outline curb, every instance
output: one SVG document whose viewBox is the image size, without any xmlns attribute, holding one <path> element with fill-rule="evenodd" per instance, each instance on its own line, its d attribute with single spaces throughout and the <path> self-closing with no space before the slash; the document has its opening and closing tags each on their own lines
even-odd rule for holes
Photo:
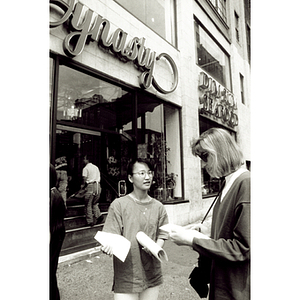
<svg viewBox="0 0 300 300">
<path fill-rule="evenodd" d="M 100 247 L 101 246 L 96 247 L 81 251 L 59 257 L 58 265 L 63 265 L 67 264 L 70 265 L 89 258 L 93 257 L 97 255 L 102 254 L 102 250 L 101 252 Z"/>
</svg>

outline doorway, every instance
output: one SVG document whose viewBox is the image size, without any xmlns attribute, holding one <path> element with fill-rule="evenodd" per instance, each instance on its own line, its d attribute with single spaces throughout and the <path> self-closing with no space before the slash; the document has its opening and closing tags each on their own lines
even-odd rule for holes
<svg viewBox="0 0 300 300">
<path fill-rule="evenodd" d="M 58 124 L 56 131 L 56 154 L 55 165 L 59 178 L 58 186 L 65 200 L 67 205 L 77 199 L 80 201 L 82 194 L 80 189 L 82 182 L 83 157 L 87 155 L 91 158 L 91 162 L 99 168 L 101 176 L 101 186 L 100 207 L 101 211 L 107 211 L 109 204 L 116 198 L 126 193 L 126 189 L 125 185 L 127 172 L 126 168 L 129 161 L 132 157 L 133 150 L 133 144 L 130 136 L 119 133 L 111 133 L 82 129 Z"/>
<path fill-rule="evenodd" d="M 107 211 L 110 203 L 116 198 L 126 193 L 126 170 L 128 162 L 136 155 L 135 138 L 132 122 L 134 114 L 133 93 L 111 82 L 100 79 L 96 74 L 89 72 L 69 63 L 65 64 L 64 58 L 56 56 L 50 59 L 51 72 L 50 89 L 50 111 L 52 115 L 50 127 L 51 149 L 51 162 L 55 165 L 59 179 L 59 188 L 66 202 L 80 200 L 81 194 L 80 189 L 82 182 L 83 157 L 88 154 L 92 163 L 99 168 L 101 176 L 101 186 L 100 207 L 101 211 Z"/>
</svg>

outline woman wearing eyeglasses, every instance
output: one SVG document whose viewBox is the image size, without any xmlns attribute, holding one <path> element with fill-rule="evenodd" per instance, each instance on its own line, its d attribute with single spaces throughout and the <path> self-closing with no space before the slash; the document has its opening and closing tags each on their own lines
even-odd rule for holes
<svg viewBox="0 0 300 300">
<path fill-rule="evenodd" d="M 121 235 L 128 239 L 131 243 L 131 247 L 124 263 L 114 256 L 113 258 L 114 272 L 114 279 L 113 288 L 115 300 L 158 300 L 159 288 L 163 281 L 160 261 L 142 248 L 136 240 L 136 235 L 140 230 L 147 235 L 161 247 L 164 245 L 164 241 L 168 238 L 167 234 L 159 229 L 159 227 L 168 223 L 168 217 L 165 209 L 162 203 L 147 195 L 153 180 L 153 170 L 151 164 L 144 160 L 138 159 L 128 165 L 128 179 L 133 185 L 133 191 L 125 196 L 114 200 L 110 206 L 103 231 Z M 111 255 L 112 251 L 109 245 L 103 245 L 100 249 L 104 252 Z"/>
<path fill-rule="evenodd" d="M 192 153 L 201 158 L 201 164 L 207 171 L 211 177 L 218 178 L 225 177 L 225 184 L 220 196 L 214 205 L 211 228 L 211 232 L 207 233 L 201 224 L 193 229 L 183 230 L 177 232 L 173 231 L 170 235 L 172 241 L 179 245 L 189 245 L 200 254 L 200 273 L 205 271 L 201 266 L 208 265 L 207 274 L 200 274 L 205 277 L 209 278 L 209 282 L 202 282 L 199 279 L 195 288 L 201 296 L 204 291 L 207 295 L 207 283 L 210 283 L 209 292 L 209 300 L 219 299 L 244 300 L 250 299 L 250 172 L 242 167 L 243 163 L 243 156 L 237 144 L 227 131 L 217 128 L 212 128 L 203 133 L 198 139 L 192 142 Z"/>
</svg>

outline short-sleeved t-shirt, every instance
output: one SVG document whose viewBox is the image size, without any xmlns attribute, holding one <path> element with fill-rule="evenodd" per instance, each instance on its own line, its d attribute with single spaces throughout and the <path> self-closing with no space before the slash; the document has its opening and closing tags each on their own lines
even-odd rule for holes
<svg viewBox="0 0 300 300">
<path fill-rule="evenodd" d="M 136 240 L 136 235 L 139 230 L 143 232 L 156 242 L 158 238 L 167 239 L 167 234 L 159 229 L 160 226 L 168 223 L 168 217 L 164 205 L 160 202 L 152 198 L 149 203 L 137 203 L 131 196 L 127 195 L 113 201 L 109 209 L 103 231 L 121 235 L 128 239 L 131 243 L 131 247 L 124 263 L 114 256 L 113 258 L 114 266 L 114 283 L 113 290 L 117 293 L 138 293 L 148 288 L 162 284 L 163 281 L 160 261 L 153 256 L 145 252 Z"/>
<path fill-rule="evenodd" d="M 84 177 L 86 177 L 86 182 L 88 183 L 93 182 L 95 181 L 99 183 L 100 181 L 100 172 L 98 168 L 98 167 L 91 163 L 89 163 L 83 168 L 82 175 Z"/>
</svg>

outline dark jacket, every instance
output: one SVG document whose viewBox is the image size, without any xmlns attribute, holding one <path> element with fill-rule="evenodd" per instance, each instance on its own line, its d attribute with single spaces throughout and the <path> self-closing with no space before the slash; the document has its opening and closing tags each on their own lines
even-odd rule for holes
<svg viewBox="0 0 300 300">
<path fill-rule="evenodd" d="M 211 259 L 210 284 L 209 299 L 225 300 L 246 300 L 250 299 L 250 172 L 244 172 L 234 182 L 221 203 L 217 201 L 214 208 L 212 220 L 211 239 L 206 239 L 194 238 L 193 243 L 193 248 L 202 256 Z"/>
</svg>

